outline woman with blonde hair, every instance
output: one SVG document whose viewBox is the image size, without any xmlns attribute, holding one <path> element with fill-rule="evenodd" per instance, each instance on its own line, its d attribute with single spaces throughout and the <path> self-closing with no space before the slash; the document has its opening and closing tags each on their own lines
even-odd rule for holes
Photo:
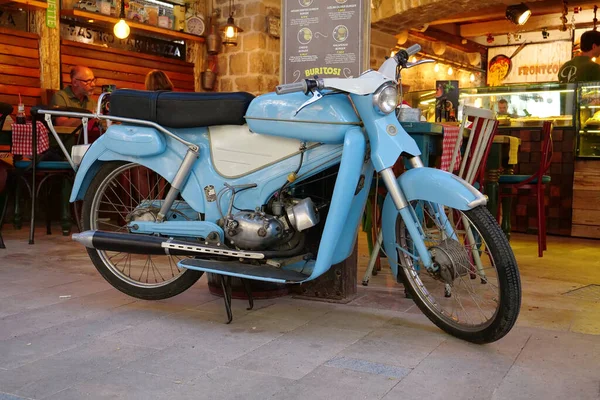
<svg viewBox="0 0 600 400">
<path fill-rule="evenodd" d="M 168 91 L 172 91 L 174 88 L 173 84 L 169 78 L 166 73 L 160 70 L 153 70 L 148 73 L 146 77 L 145 84 L 146 90 L 153 91 L 158 91 L 163 90 Z"/>
</svg>

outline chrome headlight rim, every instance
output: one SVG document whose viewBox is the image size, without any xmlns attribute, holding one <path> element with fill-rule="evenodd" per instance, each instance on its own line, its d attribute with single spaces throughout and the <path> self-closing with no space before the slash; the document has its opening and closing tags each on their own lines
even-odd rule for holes
<svg viewBox="0 0 600 400">
<path fill-rule="evenodd" d="M 395 111 L 397 104 L 398 89 L 396 84 L 392 81 L 388 81 L 379 87 L 375 92 L 373 96 L 373 105 L 375 110 L 382 115 L 386 115 L 391 113 Z"/>
</svg>

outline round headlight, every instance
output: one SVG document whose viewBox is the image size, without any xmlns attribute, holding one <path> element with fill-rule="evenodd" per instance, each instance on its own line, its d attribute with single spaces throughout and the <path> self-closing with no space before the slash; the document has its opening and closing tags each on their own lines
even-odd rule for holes
<svg viewBox="0 0 600 400">
<path fill-rule="evenodd" d="M 397 87 L 393 82 L 388 82 L 380 87 L 374 94 L 373 99 L 373 104 L 376 111 L 383 114 L 388 114 L 394 111 L 397 107 L 398 95 Z"/>
</svg>

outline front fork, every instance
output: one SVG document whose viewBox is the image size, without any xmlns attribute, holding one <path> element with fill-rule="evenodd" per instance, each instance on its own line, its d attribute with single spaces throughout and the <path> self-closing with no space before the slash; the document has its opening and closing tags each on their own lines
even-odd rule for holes
<svg viewBox="0 0 600 400">
<path fill-rule="evenodd" d="M 381 177 L 398 211 L 405 222 L 408 231 L 413 241 L 415 249 L 421 260 L 425 268 L 429 270 L 434 268 L 431 256 L 424 242 L 425 234 L 413 208 L 407 200 L 397 180 L 392 168 L 386 168 L 380 172 Z M 421 168 L 424 166 L 419 156 L 415 156 L 407 160 L 412 168 Z"/>
<path fill-rule="evenodd" d="M 456 234 L 444 211 L 443 205 L 433 204 L 423 204 L 423 209 L 415 210 L 405 197 L 393 171 L 391 167 L 381 171 L 380 174 L 384 182 L 393 202 L 404 221 L 413 243 L 414 249 L 426 269 L 432 272 L 436 271 L 437 267 L 433 262 L 431 255 L 426 246 L 425 241 L 425 233 L 421 224 L 425 212 L 425 208 L 429 207 L 431 213 L 441 224 L 445 229 L 446 236 L 456 239 Z M 413 156 L 407 160 L 410 168 L 423 168 L 424 166 L 419 156 Z M 381 243 L 380 238 L 378 238 L 378 243 Z M 422 214 L 420 219 L 418 213 Z"/>
</svg>

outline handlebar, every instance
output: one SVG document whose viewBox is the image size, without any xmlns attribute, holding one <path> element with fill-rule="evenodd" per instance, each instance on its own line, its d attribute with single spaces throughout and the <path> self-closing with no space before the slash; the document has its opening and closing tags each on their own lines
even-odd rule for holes
<svg viewBox="0 0 600 400">
<path fill-rule="evenodd" d="M 323 85 L 321 80 L 311 79 L 304 79 L 304 80 L 297 82 L 287 84 L 283 84 L 276 86 L 276 94 L 280 95 L 297 92 L 302 92 L 306 94 L 310 91 L 316 88 L 322 89 Z"/>
<path fill-rule="evenodd" d="M 418 53 L 422 49 L 420 45 L 418 44 L 414 44 L 405 50 L 409 57 L 413 55 Z"/>
<path fill-rule="evenodd" d="M 295 82 L 296 83 L 283 84 L 276 86 L 276 90 L 275 90 L 278 95 L 286 94 L 296 92 L 302 92 L 306 93 L 308 90 L 308 86 L 306 80 L 301 80 L 303 81 Z"/>
</svg>

